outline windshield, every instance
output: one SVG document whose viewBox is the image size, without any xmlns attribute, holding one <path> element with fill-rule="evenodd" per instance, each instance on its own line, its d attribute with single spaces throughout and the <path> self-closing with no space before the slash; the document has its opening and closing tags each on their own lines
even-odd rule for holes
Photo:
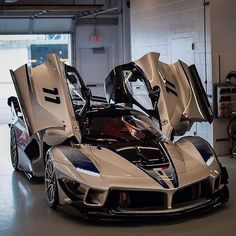
<svg viewBox="0 0 236 236">
<path fill-rule="evenodd" d="M 113 116 L 104 116 L 92 117 L 90 121 L 89 129 L 87 131 L 87 136 L 86 134 L 87 139 L 96 139 L 96 141 L 109 141 L 130 142 L 140 140 L 157 139 L 161 140 L 165 138 L 160 130 L 158 122 L 154 119 L 152 119 L 145 115 L 141 113 L 137 112 L 131 112 L 128 114 Z"/>
</svg>

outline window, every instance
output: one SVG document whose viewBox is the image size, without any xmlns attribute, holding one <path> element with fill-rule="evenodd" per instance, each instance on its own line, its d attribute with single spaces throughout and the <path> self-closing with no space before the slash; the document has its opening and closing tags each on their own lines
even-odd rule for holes
<svg viewBox="0 0 236 236">
<path fill-rule="evenodd" d="M 123 142 L 131 142 L 141 140 L 157 139 L 161 140 L 165 138 L 160 130 L 159 124 L 156 120 L 149 117 L 139 112 L 129 111 L 131 112 L 126 111 L 119 114 L 115 110 L 108 115 L 107 113 L 103 114 L 100 112 L 90 114 L 93 115 L 90 122 L 90 126 L 87 134 L 85 134 L 88 140 L 96 139 L 97 141 L 102 140 L 116 141 Z"/>
<path fill-rule="evenodd" d="M 16 94 L 9 71 L 10 69 L 14 70 L 27 62 L 29 66 L 34 67 L 44 62 L 46 58 L 44 57 L 47 55 L 53 53 L 57 54 L 62 60 L 64 62 L 70 64 L 71 62 L 71 39 L 70 34 L 41 34 L 39 35 L 0 35 L 0 108 L 2 117 L 7 113 L 9 114 L 9 109 L 6 103 L 8 97 Z"/>
</svg>

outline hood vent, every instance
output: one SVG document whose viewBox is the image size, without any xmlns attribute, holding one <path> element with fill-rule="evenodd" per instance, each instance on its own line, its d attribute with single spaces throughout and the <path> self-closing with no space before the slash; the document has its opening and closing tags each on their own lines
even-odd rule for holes
<svg viewBox="0 0 236 236">
<path fill-rule="evenodd" d="M 120 148 L 116 150 L 120 155 L 134 164 L 145 169 L 150 169 L 163 167 L 168 168 L 169 164 L 169 160 L 167 156 L 162 152 L 160 148 L 152 147 L 134 146 L 136 147 L 130 147 Z"/>
</svg>

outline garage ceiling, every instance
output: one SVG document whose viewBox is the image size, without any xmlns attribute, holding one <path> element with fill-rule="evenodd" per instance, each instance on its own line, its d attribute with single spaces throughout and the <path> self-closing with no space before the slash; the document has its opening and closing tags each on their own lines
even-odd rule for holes
<svg viewBox="0 0 236 236">
<path fill-rule="evenodd" d="M 75 23 L 80 22 L 89 22 L 86 20 L 93 18 L 98 15 L 106 14 L 108 12 L 112 14 L 117 14 L 117 7 L 115 1 L 107 0 L 34 0 L 0 0 L 0 34 L 21 34 L 60 33 L 69 33 L 73 31 Z"/>
</svg>

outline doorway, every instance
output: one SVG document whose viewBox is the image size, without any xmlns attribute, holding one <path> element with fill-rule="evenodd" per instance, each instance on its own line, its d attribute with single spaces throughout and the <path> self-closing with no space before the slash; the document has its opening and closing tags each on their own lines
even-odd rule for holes
<svg viewBox="0 0 236 236">
<path fill-rule="evenodd" d="M 174 63 L 178 60 L 181 60 L 187 64 L 190 65 L 194 63 L 194 50 L 193 37 L 191 36 L 183 36 L 185 37 L 181 37 L 173 38 L 171 40 L 172 58 L 172 63 Z"/>
<path fill-rule="evenodd" d="M 194 48 L 193 37 L 191 36 L 183 36 L 181 37 L 175 37 L 171 39 L 171 59 L 172 61 L 170 62 L 174 63 L 180 60 L 187 64 L 187 65 L 191 65 L 194 64 Z M 197 123 L 194 123 L 190 131 L 186 132 L 186 136 L 190 135 L 190 136 L 198 134 L 197 133 Z"/>
<path fill-rule="evenodd" d="M 109 74 L 110 70 L 111 53 L 109 48 L 107 47 L 95 47 L 93 48 L 80 48 L 78 57 L 79 61 L 79 71 L 85 83 L 91 90 L 93 95 L 96 96 L 100 96 L 104 97 L 104 89 L 103 84 L 106 77 Z"/>
</svg>

